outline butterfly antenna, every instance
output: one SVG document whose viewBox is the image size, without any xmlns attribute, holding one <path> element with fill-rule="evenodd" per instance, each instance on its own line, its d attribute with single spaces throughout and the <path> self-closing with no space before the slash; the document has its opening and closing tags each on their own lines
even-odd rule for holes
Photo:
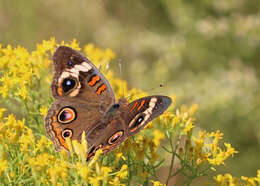
<svg viewBox="0 0 260 186">
<path fill-rule="evenodd" d="M 156 86 L 149 89 L 144 90 L 145 92 L 150 93 L 153 91 L 155 91 L 159 89 L 167 87 L 167 83 L 161 83 L 157 85 Z"/>
<path fill-rule="evenodd" d="M 162 88 L 166 87 L 166 83 L 163 84 L 163 83 L 160 84 L 152 88 L 144 90 L 144 92 L 140 92 L 135 94 L 136 95 L 138 96 L 143 94 L 146 93 L 151 93 L 153 91 L 159 89 L 157 88 Z M 126 97 L 126 99 L 132 98 L 134 94 L 132 92 L 131 94 Z"/>
<path fill-rule="evenodd" d="M 156 90 L 158 90 L 158 88 L 162 88 L 165 87 L 165 84 L 160 84 L 152 88 L 145 90 L 143 91 L 148 92 L 150 92 Z"/>
</svg>

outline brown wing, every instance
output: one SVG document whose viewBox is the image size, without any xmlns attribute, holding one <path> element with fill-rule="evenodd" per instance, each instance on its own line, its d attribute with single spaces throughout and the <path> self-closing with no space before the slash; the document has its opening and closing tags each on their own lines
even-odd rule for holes
<svg viewBox="0 0 260 186">
<path fill-rule="evenodd" d="M 141 98 L 130 103 L 127 108 L 128 112 L 124 115 L 125 120 L 128 126 L 128 132 L 129 136 L 131 136 L 135 134 L 141 130 L 146 125 L 152 120 L 160 115 L 170 106 L 172 102 L 170 97 L 164 96 L 156 95 L 154 96 L 150 96 Z"/>
<path fill-rule="evenodd" d="M 101 121 L 102 115 L 98 110 L 98 108 L 94 107 L 90 107 L 87 105 L 76 101 L 72 102 L 66 101 L 61 99 L 57 99 L 51 106 L 45 119 L 45 125 L 46 131 L 49 136 L 53 142 L 56 150 L 60 150 L 62 147 L 68 150 L 68 148 L 64 138 L 69 137 L 73 140 L 78 140 L 80 141 L 83 130 L 87 133 L 85 134 L 88 135 L 92 128 L 99 125 Z"/>
<path fill-rule="evenodd" d="M 100 148 L 102 149 L 104 153 L 107 153 L 119 146 L 122 142 L 126 140 L 128 136 L 127 135 L 126 130 L 127 132 L 127 126 L 122 118 L 120 120 L 120 117 L 115 117 L 114 119 L 110 120 L 108 124 L 106 125 L 100 125 L 93 130 L 90 134 L 86 136 L 88 142 L 92 145 L 90 145 L 88 151 L 88 159 L 89 159 L 94 156 L 96 151 Z"/>
<path fill-rule="evenodd" d="M 109 83 L 99 70 L 84 56 L 78 52 L 68 47 L 64 46 L 59 46 L 56 50 L 53 56 L 54 66 L 55 72 L 52 84 L 52 92 L 53 96 L 57 99 L 64 98 L 72 100 L 80 100 L 88 104 L 102 106 L 103 110 L 107 110 L 105 109 L 115 102 L 115 98 L 114 93 Z"/>
<path fill-rule="evenodd" d="M 171 103 L 171 99 L 166 96 L 149 96 L 136 100 L 129 104 L 127 104 L 124 100 L 122 105 L 119 100 L 119 103 L 116 107 L 109 110 L 110 119 L 108 119 L 108 124 L 98 126 L 91 131 L 87 137 L 87 141 L 90 141 L 92 145 L 88 154 L 88 159 L 94 156 L 97 149 L 101 148 L 105 153 L 109 152 L 118 146 L 130 136 L 134 135 L 138 132 L 153 119 L 157 117 L 165 111 L 169 107 Z"/>
</svg>

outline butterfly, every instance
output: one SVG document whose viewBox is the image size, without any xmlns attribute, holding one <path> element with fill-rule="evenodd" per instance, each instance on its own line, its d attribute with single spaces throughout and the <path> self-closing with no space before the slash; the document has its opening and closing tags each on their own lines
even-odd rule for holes
<svg viewBox="0 0 260 186">
<path fill-rule="evenodd" d="M 152 120 L 162 114 L 171 104 L 171 98 L 160 95 L 149 96 L 138 99 L 130 103 L 124 97 L 116 101 L 115 95 L 111 86 L 105 77 L 93 63 L 79 52 L 69 47 L 63 46 L 59 46 L 56 50 L 53 56 L 54 70 L 54 74 L 51 86 L 52 94 L 55 100 L 49 108 L 45 121 L 45 126 L 46 132 L 54 144 L 56 150 L 59 151 L 62 149 L 69 151 L 69 149 L 65 139 L 77 140 L 80 142 L 84 131 L 88 147 L 88 151 L 86 155 L 87 159 L 93 157 L 98 149 L 102 149 L 103 153 L 108 153 L 117 147 L 129 137 L 137 133 Z"/>
</svg>

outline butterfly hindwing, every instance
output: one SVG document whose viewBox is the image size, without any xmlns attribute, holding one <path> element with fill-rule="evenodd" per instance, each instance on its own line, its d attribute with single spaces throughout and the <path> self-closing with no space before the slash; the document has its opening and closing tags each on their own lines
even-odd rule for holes
<svg viewBox="0 0 260 186">
<path fill-rule="evenodd" d="M 76 101 L 72 102 L 58 99 L 52 104 L 49 110 L 45 119 L 45 126 L 47 134 L 54 143 L 56 151 L 62 148 L 69 150 L 64 138 L 68 137 L 72 140 L 76 140 L 80 141 L 84 130 L 87 136 L 89 131 L 93 128 L 101 123 L 102 114 L 99 112 L 97 107 L 90 107 L 87 105 Z"/>
<path fill-rule="evenodd" d="M 153 119 L 161 114 L 168 108 L 171 103 L 171 98 L 164 96 L 147 96 L 149 97 L 144 97 L 134 101 L 129 104 L 125 99 L 120 99 L 119 103 L 115 105 L 109 110 L 110 114 L 109 113 L 110 118 L 107 124 L 102 126 L 98 127 L 92 131 L 88 137 L 90 142 L 93 146 L 89 154 L 88 158 L 92 157 L 95 153 L 98 148 L 100 148 L 106 153 L 111 151 L 120 145 L 124 141 L 129 137 L 139 132 L 147 124 Z"/>
</svg>

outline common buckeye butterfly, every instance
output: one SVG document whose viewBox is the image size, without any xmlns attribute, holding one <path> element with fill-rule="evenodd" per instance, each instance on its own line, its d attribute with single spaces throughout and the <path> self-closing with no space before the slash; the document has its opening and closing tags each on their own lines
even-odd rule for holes
<svg viewBox="0 0 260 186">
<path fill-rule="evenodd" d="M 134 135 L 142 129 L 150 121 L 164 112 L 168 108 L 171 103 L 171 99 L 166 96 L 157 95 L 144 97 L 129 103 L 126 99 L 122 98 L 116 101 L 114 93 L 109 83 L 102 73 L 84 56 L 71 48 L 64 46 L 60 46 L 56 50 L 53 56 L 54 70 L 55 71 L 51 87 L 52 93 L 55 100 L 49 109 L 45 121 L 46 132 L 55 145 L 55 149 L 59 151 L 63 148 L 69 150 L 64 138 L 71 138 L 71 140 L 77 140 L 80 142 L 84 130 L 88 146 L 88 159 L 94 156 L 95 152 L 101 148 L 105 154 L 109 152 L 117 147 L 130 136 Z"/>
</svg>

